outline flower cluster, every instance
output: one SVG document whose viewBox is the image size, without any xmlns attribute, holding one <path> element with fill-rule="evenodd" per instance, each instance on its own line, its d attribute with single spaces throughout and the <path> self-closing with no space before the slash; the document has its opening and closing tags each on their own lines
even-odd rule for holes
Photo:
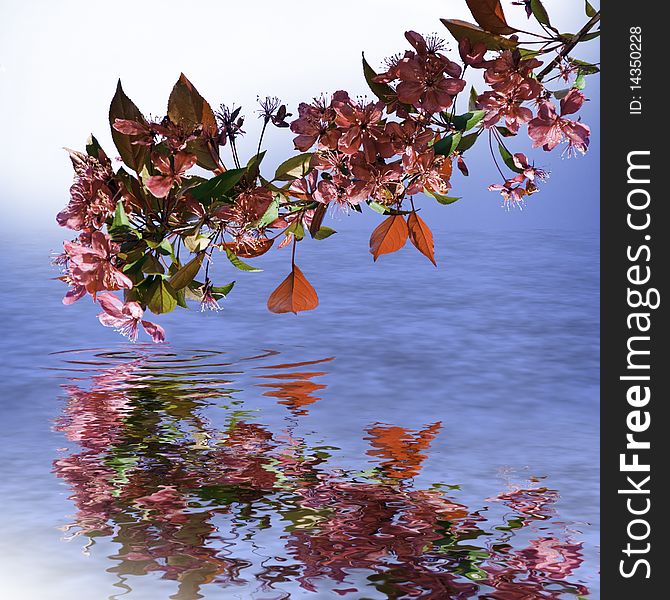
<svg viewBox="0 0 670 600">
<path fill-rule="evenodd" d="M 488 187 L 501 193 L 504 207 L 521 206 L 548 174 L 532 164 L 525 154 L 508 149 L 509 139 L 526 129 L 534 147 L 550 151 L 562 145 L 569 156 L 587 152 L 590 128 L 574 116 L 584 104 L 585 76 L 598 72 L 597 66 L 569 56 L 578 43 L 594 38 L 599 12 L 575 35 L 560 34 L 550 23 L 540 1 L 523 5 L 538 20 L 542 33 L 525 33 L 507 24 L 501 6 L 495 2 L 467 2 L 479 26 L 452 20 L 442 21 L 459 45 L 456 57 L 448 57 L 444 40 L 410 31 L 404 35 L 411 48 L 387 60 L 385 70 L 379 74 L 363 59 L 364 76 L 376 99 L 355 98 L 343 90 L 298 105 L 296 118 L 276 96 L 259 100 L 262 129 L 256 152 L 242 162 L 236 145 L 245 125 L 241 109 L 222 106 L 216 113 L 183 74 L 173 88 L 164 118 L 147 119 L 118 86 L 110 108 L 111 133 L 124 166 L 117 170 L 93 136 L 84 153 L 69 150 L 75 173 L 69 205 L 56 216 L 59 224 L 77 232 L 56 261 L 64 268 L 60 278 L 71 287 L 63 300 L 68 305 L 88 294 L 103 308 L 100 321 L 135 340 L 140 323 L 155 342 L 164 340 L 162 328 L 142 318 L 146 309 L 158 315 L 198 300 L 202 309 L 218 311 L 235 282 L 216 286 L 209 272 L 216 252 L 241 271 L 259 271 L 243 261 L 266 253 L 277 241 L 277 248 L 292 246 L 290 273 L 268 298 L 268 309 L 277 313 L 311 310 L 319 304 L 316 292 L 295 262 L 297 244 L 308 237 L 321 241 L 337 232 L 322 223 L 330 209 L 361 212 L 366 206 L 386 217 L 369 238 L 373 258 L 400 250 L 408 240 L 435 265 L 434 239 L 416 204 L 427 196 L 446 206 L 460 198 L 449 196 L 454 164 L 464 177 L 471 173 L 464 156 L 483 137 L 502 180 Z M 280 164 L 271 178 L 262 172 L 264 134 L 268 126 L 291 129 L 298 154 Z M 467 71 L 480 74 L 485 91 L 465 93 Z M 572 82 L 569 88 L 550 90 L 550 82 Z M 228 166 L 220 156 L 224 146 L 231 152 Z M 122 290 L 123 300 L 111 294 Z M 456 108 L 467 102 L 467 110 Z"/>
</svg>

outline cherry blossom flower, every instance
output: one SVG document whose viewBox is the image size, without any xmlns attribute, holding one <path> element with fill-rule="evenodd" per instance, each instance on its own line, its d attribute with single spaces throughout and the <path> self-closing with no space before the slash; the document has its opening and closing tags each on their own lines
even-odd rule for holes
<svg viewBox="0 0 670 600">
<path fill-rule="evenodd" d="M 316 191 L 317 185 L 318 172 L 315 168 L 307 175 L 301 178 L 292 181 L 288 191 L 291 196 L 303 200 L 311 200 L 315 191 Z"/>
<path fill-rule="evenodd" d="M 301 103 L 298 108 L 298 118 L 291 123 L 290 128 L 292 132 L 298 134 L 294 141 L 295 148 L 304 152 L 318 142 L 318 148 L 336 149 L 338 140 L 341 134 L 335 123 L 336 114 L 332 106 L 333 102 L 349 103 L 349 94 L 344 91 L 338 91 L 333 96 L 329 105 L 323 98 L 317 99 L 311 104 Z"/>
<path fill-rule="evenodd" d="M 525 82 L 523 82 L 510 91 L 505 93 L 494 91 L 485 92 L 477 98 L 477 106 L 487 111 L 483 121 L 485 127 L 490 128 L 497 124 L 501 118 L 505 119 L 506 126 L 513 133 L 517 134 L 521 125 L 530 121 L 534 115 L 529 108 L 522 106 L 522 102 L 536 98 L 536 90 Z"/>
<path fill-rule="evenodd" d="M 528 191 L 523 187 L 523 183 L 526 182 L 526 177 L 522 174 L 519 175 L 507 180 L 502 184 L 493 184 L 488 187 L 488 191 L 499 191 L 503 198 L 503 207 L 508 210 L 512 207 L 521 208 L 523 207 L 524 196 L 528 195 Z"/>
<path fill-rule="evenodd" d="M 91 234 L 91 246 L 89 247 L 73 242 L 64 242 L 64 248 L 69 260 L 69 266 L 68 277 L 73 288 L 66 298 L 68 303 L 72 303 L 83 295 L 80 291 L 82 287 L 95 298 L 98 291 L 112 291 L 120 289 L 130 289 L 133 285 L 131 280 L 111 263 L 120 249 L 106 233 L 96 231 Z"/>
<path fill-rule="evenodd" d="M 397 87 L 398 98 L 402 102 L 422 109 L 429 113 L 437 113 L 450 107 L 455 96 L 465 88 L 465 80 L 444 77 L 446 65 L 440 60 L 431 60 L 405 59 L 398 65 L 398 75 L 401 80 Z"/>
<path fill-rule="evenodd" d="M 483 59 L 487 51 L 486 45 L 482 42 L 477 42 L 473 46 L 468 38 L 462 38 L 459 42 L 459 54 L 465 65 L 475 68 L 483 68 L 489 64 L 489 63 Z"/>
<path fill-rule="evenodd" d="M 513 162 L 518 169 L 522 169 L 523 175 L 528 179 L 533 182 L 536 180 L 543 181 L 548 178 L 548 172 L 529 164 L 528 159 L 524 153 L 515 153 L 513 156 Z"/>
<path fill-rule="evenodd" d="M 535 58 L 523 59 L 518 51 L 505 50 L 497 59 L 488 62 L 484 78 L 493 90 L 504 94 L 508 93 L 521 84 L 525 84 L 531 90 L 531 97 L 537 97 L 543 90 L 543 85 L 532 76 L 533 70 L 544 64 Z"/>
<path fill-rule="evenodd" d="M 171 163 L 169 158 L 163 155 L 156 153 L 153 154 L 151 159 L 154 166 L 163 175 L 155 175 L 148 178 L 146 185 L 153 195 L 159 198 L 163 198 L 167 196 L 175 183 L 181 184 L 181 177 L 187 171 L 195 165 L 197 159 L 195 155 L 180 151 L 174 157 L 174 167 Z"/>
<path fill-rule="evenodd" d="M 110 162 L 103 153 L 103 158 L 99 160 L 76 151 L 68 150 L 75 172 L 75 181 L 70 189 L 71 198 L 68 206 L 58 213 L 56 219 L 59 225 L 77 231 L 91 231 L 101 229 L 109 216 L 113 214 L 116 207 L 116 201 L 115 196 L 110 186 L 113 175 Z"/>
<path fill-rule="evenodd" d="M 338 148 L 344 153 L 350 155 L 355 153 L 362 147 L 368 162 L 374 162 L 378 152 L 387 158 L 392 155 L 393 151 L 384 132 L 384 128 L 379 124 L 382 118 L 384 106 L 384 102 L 353 104 L 349 102 L 333 102 L 334 108 L 337 115 L 335 121 L 342 132 L 338 142 Z"/>
<path fill-rule="evenodd" d="M 252 224 L 259 220 L 265 213 L 269 207 L 273 199 L 273 195 L 272 191 L 262 186 L 258 186 L 242 193 L 238 196 L 234 209 L 236 215 L 235 220 L 241 225 Z"/>
<path fill-rule="evenodd" d="M 560 143 L 566 139 L 568 145 L 567 149 L 568 155 L 573 154 L 578 151 L 584 155 L 589 145 L 590 128 L 581 122 L 565 118 L 565 115 L 576 113 L 584 102 L 584 96 L 578 89 L 572 89 L 560 102 L 560 115 L 557 114 L 555 105 L 548 100 L 544 100 L 540 103 L 536 117 L 528 123 L 528 133 L 533 142 L 533 147 L 541 147 L 546 151 L 551 151 Z"/>
<path fill-rule="evenodd" d="M 218 300 L 214 297 L 212 289 L 212 283 L 208 279 L 205 283 L 201 300 L 200 308 L 202 313 L 206 310 L 217 312 L 224 309 L 218 304 Z"/>
<path fill-rule="evenodd" d="M 440 194 L 446 194 L 451 187 L 449 181 L 449 177 L 451 173 L 451 161 L 446 157 L 440 155 L 436 155 L 431 151 L 417 155 L 410 171 L 412 174 L 411 183 L 407 187 L 407 193 L 411 195 L 421 193 L 425 187 L 430 191 Z"/>
<path fill-rule="evenodd" d="M 165 341 L 165 333 L 162 327 L 154 323 L 142 319 L 143 315 L 143 311 L 138 302 L 124 302 L 114 295 L 105 293 L 98 296 L 97 300 L 103 310 L 98 316 L 100 323 L 107 327 L 112 327 L 131 341 L 135 342 L 138 336 L 139 323 L 155 343 L 161 343 Z"/>
</svg>

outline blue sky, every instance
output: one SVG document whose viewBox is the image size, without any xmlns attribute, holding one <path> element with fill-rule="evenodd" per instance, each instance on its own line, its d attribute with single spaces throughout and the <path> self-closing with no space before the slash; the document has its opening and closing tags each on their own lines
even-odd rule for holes
<svg viewBox="0 0 670 600">
<path fill-rule="evenodd" d="M 95 3 L 79 0 L 57 2 L 4 3 L 0 11 L 0 132 L 0 196 L 6 225 L 28 218 L 37 225 L 53 228 L 53 215 L 67 202 L 72 173 L 63 146 L 81 148 L 92 131 L 111 155 L 115 155 L 107 122 L 107 108 L 119 76 L 127 93 L 145 113 L 164 114 L 167 95 L 182 70 L 214 107 L 222 102 L 244 106 L 247 122 L 249 152 L 255 143 L 258 123 L 253 118 L 256 95 L 278 95 L 294 109 L 298 102 L 322 93 L 346 88 L 353 95 L 370 94 L 360 72 L 360 53 L 364 50 L 371 65 L 379 67 L 384 57 L 408 48 L 402 33 L 408 29 L 450 37 L 439 21 L 440 17 L 472 19 L 464 0 L 430 0 L 410 5 L 396 0 L 340 0 L 329 8 L 298 0 L 235 3 L 201 0 L 188 6 L 174 1 Z M 472 175 L 467 179 L 455 174 L 452 193 L 464 199 L 448 208 L 424 201 L 426 214 L 456 229 L 505 228 L 543 228 L 598 229 L 599 212 L 599 96 L 596 78 L 590 77 L 586 91 L 590 101 L 581 114 L 592 129 L 591 151 L 583 158 L 563 160 L 559 152 L 535 152 L 535 162 L 552 172 L 542 192 L 530 198 L 526 210 L 506 212 L 500 208 L 499 195 L 485 189 L 499 178 L 484 147 L 473 150 L 467 158 Z M 555 24 L 563 31 L 575 31 L 585 20 L 582 0 L 543 0 Z M 294 153 L 290 132 L 276 130 L 268 138 L 268 168 Z M 502 1 L 510 22 L 530 29 L 522 8 Z M 597 60 L 598 43 L 585 43 L 582 58 Z M 525 134 L 512 143 L 516 151 L 530 148 Z"/>
</svg>

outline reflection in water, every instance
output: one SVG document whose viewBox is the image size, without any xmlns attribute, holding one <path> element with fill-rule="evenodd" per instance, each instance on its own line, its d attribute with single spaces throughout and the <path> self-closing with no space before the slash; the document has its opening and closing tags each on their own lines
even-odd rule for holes
<svg viewBox="0 0 670 600">
<path fill-rule="evenodd" d="M 129 577 L 153 573 L 176 584 L 173 599 L 186 600 L 206 597 L 211 590 L 226 588 L 242 598 L 353 597 L 519 600 L 584 596 L 589 590 L 569 579 L 582 562 L 581 543 L 572 540 L 563 523 L 555 523 L 556 491 L 531 483 L 510 488 L 485 502 L 498 506 L 501 517 L 493 518 L 488 504 L 472 510 L 449 496 L 456 487 L 439 485 L 419 490 L 413 482 L 443 425 L 437 421 L 417 431 L 386 423 L 371 423 L 364 435 L 376 467 L 351 473 L 328 465 L 338 448 L 314 445 L 295 434 L 296 419 L 305 416 L 327 386 L 323 383 L 330 358 L 290 364 L 278 362 L 275 351 L 231 362 L 218 352 L 195 351 L 185 356 L 137 347 L 131 351 L 93 351 L 65 353 L 66 407 L 55 428 L 80 447 L 77 452 L 54 461 L 54 472 L 68 484 L 77 511 L 69 530 L 94 542 L 98 538 L 112 539 L 117 548 L 108 571 L 117 574 L 117 597 L 133 594 Z M 286 417 L 279 432 L 264 423 L 263 414 L 247 410 L 234 383 L 242 372 L 252 373 L 264 396 L 277 399 Z"/>
</svg>

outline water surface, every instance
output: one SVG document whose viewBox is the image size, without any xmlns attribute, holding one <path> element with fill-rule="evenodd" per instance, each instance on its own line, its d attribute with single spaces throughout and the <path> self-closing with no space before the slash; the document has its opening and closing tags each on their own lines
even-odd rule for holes
<svg viewBox="0 0 670 600">
<path fill-rule="evenodd" d="M 568 232 L 437 233 L 439 271 L 409 249 L 371 265 L 363 232 L 351 231 L 336 244 L 315 245 L 298 263 L 320 292 L 320 310 L 294 318 L 267 314 L 263 300 L 285 274 L 288 258 L 279 252 L 262 260 L 263 274 L 225 273 L 239 281 L 222 314 L 183 313 L 162 319 L 171 341 L 169 346 L 124 343 L 95 323 L 95 307 L 83 302 L 68 308 L 59 305 L 63 289 L 45 263 L 50 241 L 30 245 L 8 236 L 16 249 L 1 268 L 14 287 L 3 292 L 4 351 L 3 438 L 3 582 L 11 598 L 54 598 L 341 598 L 597 598 L 598 490 L 598 274 L 596 237 Z"/>
</svg>

